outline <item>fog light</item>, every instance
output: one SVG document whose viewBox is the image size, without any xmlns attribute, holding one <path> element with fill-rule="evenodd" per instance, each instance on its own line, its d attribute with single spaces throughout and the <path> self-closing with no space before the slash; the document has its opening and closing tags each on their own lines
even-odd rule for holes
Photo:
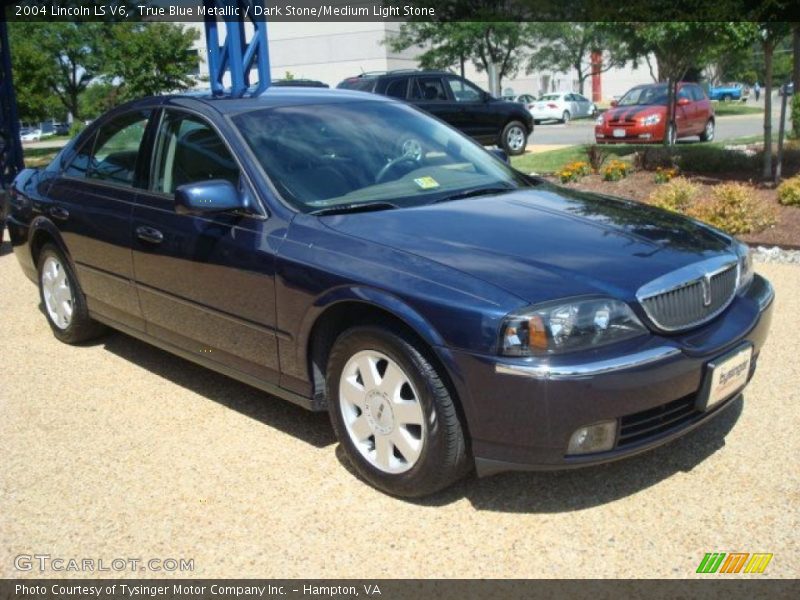
<svg viewBox="0 0 800 600">
<path fill-rule="evenodd" d="M 610 450 L 613 448 L 615 442 L 617 425 L 617 420 L 612 420 L 599 423 L 577 429 L 572 435 L 569 442 L 567 453 L 569 455 L 583 454 L 599 452 Z"/>
</svg>

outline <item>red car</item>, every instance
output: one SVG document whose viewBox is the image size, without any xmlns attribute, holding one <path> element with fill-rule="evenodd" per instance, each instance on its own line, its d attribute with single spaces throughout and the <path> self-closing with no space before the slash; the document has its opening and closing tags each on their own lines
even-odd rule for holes
<svg viewBox="0 0 800 600">
<path fill-rule="evenodd" d="M 628 91 L 618 102 L 612 102 L 612 108 L 599 116 L 596 121 L 595 138 L 597 143 L 650 143 L 663 142 L 665 134 L 673 144 L 677 139 L 696 135 L 703 141 L 712 141 L 715 133 L 715 118 L 712 104 L 701 87 L 695 83 L 680 83 L 677 89 L 674 124 L 667 124 L 667 85 L 663 83 L 637 86 Z"/>
</svg>

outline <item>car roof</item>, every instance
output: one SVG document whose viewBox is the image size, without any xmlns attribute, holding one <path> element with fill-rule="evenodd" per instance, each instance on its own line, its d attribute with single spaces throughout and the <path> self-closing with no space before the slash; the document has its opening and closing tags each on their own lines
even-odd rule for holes
<svg viewBox="0 0 800 600">
<path fill-rule="evenodd" d="M 318 104 L 343 103 L 359 101 L 386 102 L 397 102 L 390 98 L 365 92 L 333 88 L 273 86 L 256 96 L 247 96 L 236 98 L 226 95 L 215 96 L 208 90 L 191 91 L 184 93 L 147 97 L 129 102 L 116 108 L 115 112 L 122 109 L 129 110 L 140 108 L 146 109 L 164 106 L 204 107 L 222 114 L 232 114 L 262 108 Z"/>
</svg>

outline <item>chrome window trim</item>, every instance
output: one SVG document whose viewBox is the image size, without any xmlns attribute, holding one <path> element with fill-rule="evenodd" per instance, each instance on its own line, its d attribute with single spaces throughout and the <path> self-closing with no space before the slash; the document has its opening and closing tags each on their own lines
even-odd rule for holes
<svg viewBox="0 0 800 600">
<path fill-rule="evenodd" d="M 686 330 L 703 324 L 713 319 L 727 309 L 735 298 L 741 279 L 741 270 L 738 256 L 734 254 L 724 254 L 691 264 L 665 274 L 641 286 L 636 293 L 636 299 L 651 323 L 659 330 L 665 332 L 673 332 Z M 732 268 L 736 268 L 736 279 L 733 292 L 724 304 L 715 311 L 705 316 L 701 319 L 678 327 L 666 327 L 660 324 L 647 308 L 645 301 L 665 293 L 675 291 L 696 284 L 706 277 L 713 277 Z"/>
<path fill-rule="evenodd" d="M 671 346 L 661 346 L 631 354 L 604 360 L 567 365 L 498 363 L 495 366 L 495 373 L 553 380 L 566 379 L 578 379 L 630 369 L 666 359 L 682 354 L 678 348 Z"/>
</svg>

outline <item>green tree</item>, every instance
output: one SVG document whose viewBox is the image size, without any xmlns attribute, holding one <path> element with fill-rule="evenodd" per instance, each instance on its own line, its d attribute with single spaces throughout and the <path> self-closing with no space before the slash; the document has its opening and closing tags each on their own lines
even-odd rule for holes
<svg viewBox="0 0 800 600">
<path fill-rule="evenodd" d="M 115 102 L 121 102 L 138 97 L 188 89 L 194 84 L 199 59 L 193 45 L 199 35 L 196 29 L 187 29 L 182 26 L 168 23 L 118 23 L 110 27 L 101 79 L 116 86 Z"/>
<path fill-rule="evenodd" d="M 489 73 L 492 91 L 499 94 L 503 78 L 516 76 L 524 61 L 524 50 L 530 42 L 531 27 L 528 23 L 512 22 L 420 22 L 404 23 L 397 34 L 388 38 L 387 43 L 391 50 L 399 52 L 415 46 L 424 50 L 417 59 L 423 68 L 447 69 L 466 60 L 472 61 L 478 70 Z"/>
<path fill-rule="evenodd" d="M 529 58 L 526 71 L 530 73 L 537 70 L 548 69 L 563 72 L 575 71 L 578 77 L 579 93 L 584 94 L 585 81 L 593 73 L 592 54 L 597 51 L 603 59 L 597 66 L 600 72 L 605 72 L 615 67 L 624 66 L 627 58 L 627 49 L 620 37 L 601 24 L 588 22 L 582 23 L 553 22 L 536 24 L 530 30 L 536 34 L 538 45 Z"/>
</svg>

